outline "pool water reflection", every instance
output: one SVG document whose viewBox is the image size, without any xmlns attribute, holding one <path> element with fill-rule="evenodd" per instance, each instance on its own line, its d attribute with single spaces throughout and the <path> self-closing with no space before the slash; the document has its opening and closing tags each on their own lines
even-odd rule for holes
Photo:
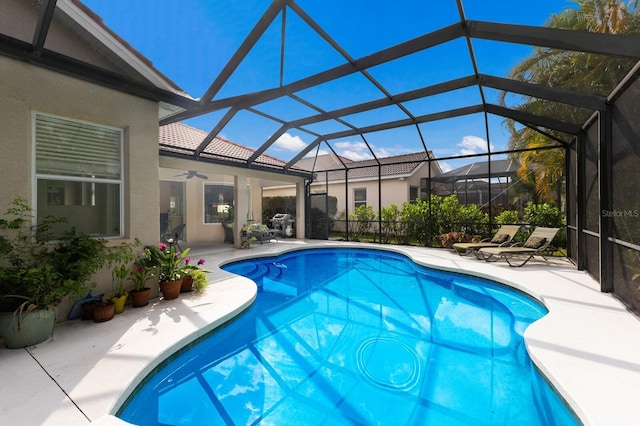
<svg viewBox="0 0 640 426">
<path fill-rule="evenodd" d="M 420 267 L 402 255 L 378 250 L 358 249 L 317 249 L 292 252 L 276 258 L 264 258 L 229 264 L 222 269 L 252 278 L 260 288 L 255 304 L 240 317 L 175 359 L 147 381 L 119 416 L 129 422 L 144 425 L 175 424 L 352 424 L 515 425 L 577 424 L 572 415 L 533 368 L 524 347 L 523 334 L 528 325 L 545 314 L 546 310 L 531 298 L 485 280 Z"/>
</svg>

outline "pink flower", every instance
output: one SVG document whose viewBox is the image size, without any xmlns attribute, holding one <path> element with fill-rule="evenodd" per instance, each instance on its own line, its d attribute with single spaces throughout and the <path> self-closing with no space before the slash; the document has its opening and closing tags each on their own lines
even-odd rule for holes
<svg viewBox="0 0 640 426">
<path fill-rule="evenodd" d="M 200 259 L 197 264 L 198 265 L 202 265 L 206 262 L 205 261 L 204 259 Z"/>
<path fill-rule="evenodd" d="M 187 266 L 190 262 L 190 257 L 186 257 L 184 260 L 185 264 L 187 264 Z"/>
<path fill-rule="evenodd" d="M 158 248 L 162 251 L 165 251 L 167 249 L 167 245 L 166 244 L 161 242 L 161 243 L 158 244 Z"/>
</svg>

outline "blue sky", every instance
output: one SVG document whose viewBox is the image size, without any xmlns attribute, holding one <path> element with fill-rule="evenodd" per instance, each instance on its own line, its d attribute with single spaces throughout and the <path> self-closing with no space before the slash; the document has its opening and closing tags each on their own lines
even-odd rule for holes
<svg viewBox="0 0 640 426">
<path fill-rule="evenodd" d="M 271 3 L 267 0 L 84 0 L 85 4 L 100 16 L 108 26 L 153 62 L 154 66 L 196 99 L 201 97 Z M 355 59 L 457 22 L 460 17 L 454 0 L 421 1 L 413 0 L 297 0 L 297 4 Z M 465 40 L 459 39 L 413 55 L 369 69 L 371 75 L 393 94 L 473 74 Z M 287 9 L 283 77 L 285 84 L 344 63 L 345 59 L 325 42 L 292 11 Z M 214 100 L 279 86 L 282 21 L 279 15 L 234 74 L 216 95 Z M 487 139 L 483 115 L 474 115 L 419 125 L 427 146 L 439 158 L 487 151 Z M 541 25 L 553 14 L 575 5 L 571 1 L 467 0 L 463 4 L 467 19 L 527 25 Z M 353 75 L 295 94 L 325 110 L 330 110 L 384 97 L 361 73 Z M 474 39 L 473 47 L 481 73 L 501 76 L 531 52 L 530 47 Z M 222 131 L 220 136 L 249 147 L 257 148 L 279 128 L 280 124 L 243 110 Z M 364 134 L 364 139 L 380 157 L 423 150 L 416 127 Z M 477 87 L 451 93 L 405 103 L 406 108 L 415 116 L 481 103 Z M 290 131 L 265 153 L 287 160 L 316 138 L 308 132 Z M 255 106 L 258 110 L 292 120 L 316 113 L 296 100 L 284 99 Z M 388 107 L 383 110 L 346 117 L 347 121 L 359 127 L 407 118 L 398 107 Z M 371 154 L 360 136 L 330 141 L 338 153 L 354 160 L 370 158 Z M 490 116 L 489 135 L 492 150 L 506 150 L 508 137 L 501 118 Z M 224 114 L 225 109 L 186 122 L 208 132 Z M 310 125 L 307 130 L 319 133 L 330 133 L 348 129 L 343 124 L 333 121 Z M 440 164 L 445 169 L 456 167 L 470 160 L 448 160 Z M 488 102 L 497 103 L 497 91 L 485 91 Z M 327 151 L 326 145 L 320 144 L 321 153 Z"/>
</svg>

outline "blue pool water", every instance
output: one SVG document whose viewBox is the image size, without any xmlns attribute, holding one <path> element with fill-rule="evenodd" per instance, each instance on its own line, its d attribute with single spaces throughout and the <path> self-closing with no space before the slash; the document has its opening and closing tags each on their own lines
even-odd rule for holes
<svg viewBox="0 0 640 426">
<path fill-rule="evenodd" d="M 527 326 L 547 312 L 540 304 L 520 293 L 481 279 L 424 268 L 395 253 L 365 249 L 314 249 L 294 252 L 277 257 L 231 263 L 222 269 L 253 279 L 260 288 L 255 304 L 237 319 L 179 356 L 150 378 L 123 409 L 120 418 L 139 425 L 191 424 L 198 425 L 232 424 L 313 425 L 576 425 L 573 416 L 533 367 L 524 347 L 523 334 Z"/>
</svg>

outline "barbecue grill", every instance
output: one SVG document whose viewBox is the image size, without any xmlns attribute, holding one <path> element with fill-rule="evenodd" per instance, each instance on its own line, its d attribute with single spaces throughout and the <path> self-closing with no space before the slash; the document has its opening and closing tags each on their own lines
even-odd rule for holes
<svg viewBox="0 0 640 426">
<path fill-rule="evenodd" d="M 294 234 L 293 227 L 295 220 L 290 214 L 282 213 L 276 213 L 270 221 L 272 225 L 272 229 L 276 230 L 282 237 L 290 237 Z"/>
</svg>

